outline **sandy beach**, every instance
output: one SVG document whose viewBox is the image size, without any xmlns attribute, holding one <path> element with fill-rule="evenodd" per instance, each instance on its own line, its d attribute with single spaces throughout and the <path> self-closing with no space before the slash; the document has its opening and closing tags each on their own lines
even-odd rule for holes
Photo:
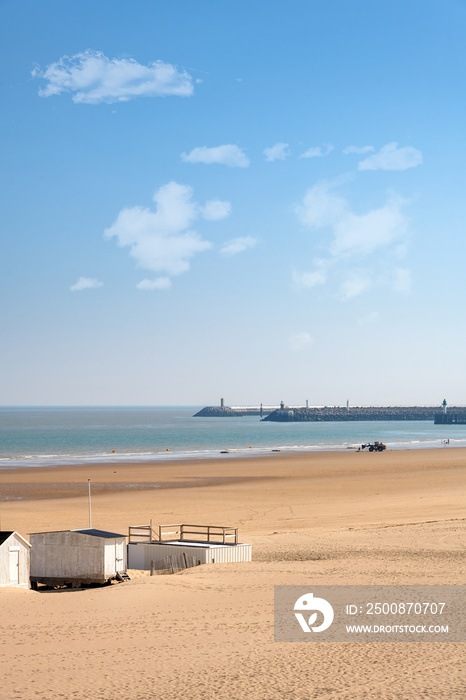
<svg viewBox="0 0 466 700">
<path fill-rule="evenodd" d="M 126 534 L 130 525 L 188 522 L 239 527 L 240 541 L 253 544 L 253 562 L 202 566 L 170 576 L 155 576 L 134 572 L 131 582 L 102 588 L 41 592 L 0 589 L 1 658 L 3 671 L 1 699 L 66 698 L 98 700 L 193 699 L 374 699 L 461 698 L 465 697 L 464 645 L 453 643 L 282 644 L 273 642 L 273 586 L 281 584 L 313 585 L 348 584 L 464 584 L 466 577 L 465 545 L 466 449 L 371 452 L 274 454 L 263 457 L 136 464 L 113 464 L 0 471 L 1 530 L 16 530 L 25 537 L 32 532 L 88 527 L 87 479 L 92 481 L 93 526 Z"/>
</svg>

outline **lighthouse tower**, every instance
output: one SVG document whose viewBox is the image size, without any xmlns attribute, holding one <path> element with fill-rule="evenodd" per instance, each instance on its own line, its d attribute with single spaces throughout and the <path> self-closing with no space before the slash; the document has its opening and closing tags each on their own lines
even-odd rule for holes
<svg viewBox="0 0 466 700">
<path fill-rule="evenodd" d="M 443 414 L 446 415 L 447 411 L 447 403 L 445 399 L 444 399 L 442 404 L 443 408 Z"/>
</svg>

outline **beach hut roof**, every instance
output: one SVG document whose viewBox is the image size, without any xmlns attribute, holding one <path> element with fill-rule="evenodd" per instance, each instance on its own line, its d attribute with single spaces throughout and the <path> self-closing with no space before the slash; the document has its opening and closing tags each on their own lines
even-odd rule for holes
<svg viewBox="0 0 466 700">
<path fill-rule="evenodd" d="M 72 530 L 75 532 L 101 538 L 116 538 L 127 537 L 122 534 L 105 531 L 92 528 L 87 528 L 83 529 Z"/>
<path fill-rule="evenodd" d="M 26 540 L 18 533 L 14 531 L 0 531 L 0 545 L 4 543 L 11 535 L 16 534 L 16 536 L 22 540 L 28 547 L 31 547 L 30 543 Z"/>
<path fill-rule="evenodd" d="M 56 531 L 47 531 L 43 532 L 31 533 L 37 535 L 45 535 L 54 533 L 69 532 L 73 532 L 101 538 L 113 539 L 114 538 L 124 538 L 127 536 L 122 534 L 105 531 L 92 528 L 85 528 L 83 529 L 66 530 Z"/>
</svg>

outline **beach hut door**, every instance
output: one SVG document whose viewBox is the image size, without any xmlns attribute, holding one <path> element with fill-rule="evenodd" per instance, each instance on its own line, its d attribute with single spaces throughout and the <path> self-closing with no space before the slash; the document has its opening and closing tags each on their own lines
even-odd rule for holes
<svg viewBox="0 0 466 700">
<path fill-rule="evenodd" d="M 124 543 L 120 542 L 115 543 L 115 570 L 118 574 L 125 571 L 124 562 Z"/>
<path fill-rule="evenodd" d="M 19 584 L 19 549 L 9 549 L 9 579 L 10 583 L 15 584 Z"/>
</svg>

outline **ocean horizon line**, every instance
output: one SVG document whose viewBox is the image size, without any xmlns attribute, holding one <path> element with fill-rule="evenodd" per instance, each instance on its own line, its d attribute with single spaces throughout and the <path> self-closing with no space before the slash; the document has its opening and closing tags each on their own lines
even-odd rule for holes
<svg viewBox="0 0 466 700">
<path fill-rule="evenodd" d="M 127 409 L 131 408 L 140 409 L 151 409 L 160 408 L 164 409 L 177 408 L 191 408 L 196 409 L 203 406 L 203 404 L 146 404 L 111 404 L 107 405 L 101 404 L 14 404 L 12 405 L 0 405 L 0 410 L 10 410 L 25 409 L 29 410 L 38 409 L 88 409 L 86 410 L 101 409 L 107 410 L 116 409 Z"/>
</svg>

